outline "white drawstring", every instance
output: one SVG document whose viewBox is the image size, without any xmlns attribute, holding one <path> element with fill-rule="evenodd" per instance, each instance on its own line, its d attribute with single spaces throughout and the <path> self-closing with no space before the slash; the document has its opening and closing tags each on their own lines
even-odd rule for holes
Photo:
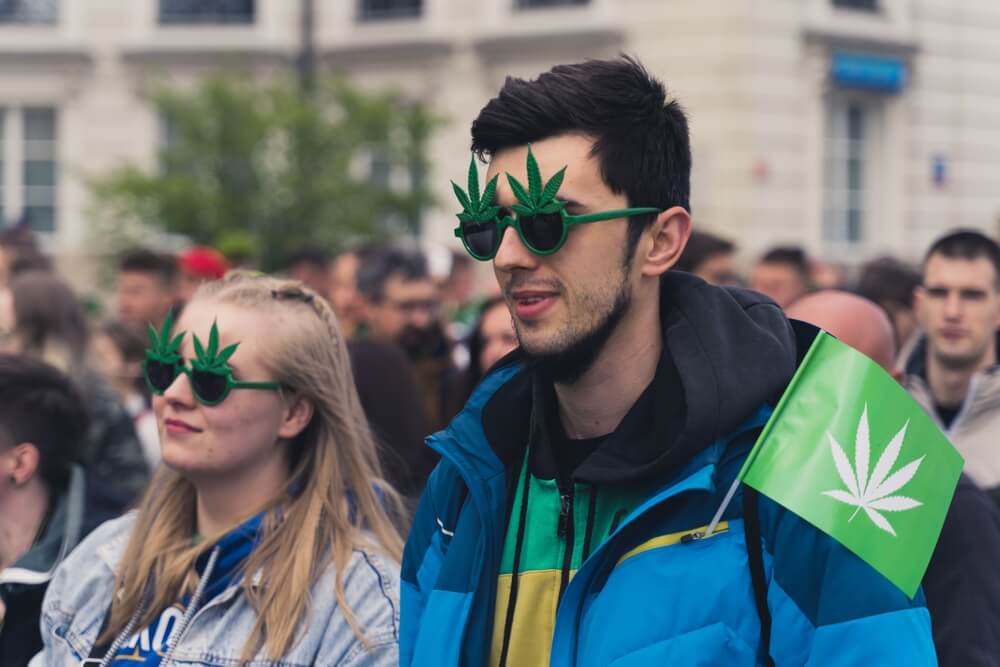
<svg viewBox="0 0 1000 667">
<path fill-rule="evenodd" d="M 216 546 L 211 553 L 204 572 L 177 629 L 170 638 L 166 655 L 162 663 L 163 667 L 169 667 L 172 657 L 182 635 L 186 630 L 196 612 L 207 587 L 208 581 L 222 547 Z"/>
</svg>

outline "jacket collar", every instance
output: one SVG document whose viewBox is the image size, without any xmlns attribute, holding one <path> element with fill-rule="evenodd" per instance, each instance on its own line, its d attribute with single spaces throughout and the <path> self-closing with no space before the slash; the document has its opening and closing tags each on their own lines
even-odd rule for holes
<svg viewBox="0 0 1000 667">
<path fill-rule="evenodd" d="M 780 396 L 796 366 L 796 334 L 778 307 L 765 297 L 745 290 L 718 288 L 688 274 L 668 272 L 661 281 L 661 328 L 665 349 L 654 380 L 647 390 L 652 396 L 648 404 L 638 400 L 614 436 L 582 465 L 580 473 L 587 481 L 614 483 L 645 479 L 670 479 L 710 443 L 730 432 L 763 404 Z M 533 398 L 533 372 L 518 351 L 501 361 L 479 385 L 465 407 L 446 430 L 430 438 L 427 443 L 457 465 L 468 483 L 473 478 L 488 479 L 519 463 L 541 413 Z"/>
</svg>

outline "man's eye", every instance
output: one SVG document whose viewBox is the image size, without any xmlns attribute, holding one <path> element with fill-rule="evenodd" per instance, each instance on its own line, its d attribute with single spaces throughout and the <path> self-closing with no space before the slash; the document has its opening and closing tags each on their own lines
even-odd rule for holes
<svg viewBox="0 0 1000 667">
<path fill-rule="evenodd" d="M 926 288 L 925 290 L 928 296 L 932 298 L 939 299 L 946 298 L 948 294 L 948 290 L 943 288 Z"/>
<path fill-rule="evenodd" d="M 986 299 L 986 293 L 981 290 L 961 290 L 960 295 L 961 299 L 971 301 L 980 301 Z"/>
</svg>

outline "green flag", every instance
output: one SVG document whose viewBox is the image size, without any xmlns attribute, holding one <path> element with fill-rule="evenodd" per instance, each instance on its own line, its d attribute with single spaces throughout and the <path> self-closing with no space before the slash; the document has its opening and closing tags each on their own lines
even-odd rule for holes
<svg viewBox="0 0 1000 667">
<path fill-rule="evenodd" d="M 910 597 L 915 595 L 933 552 L 963 466 L 963 459 L 924 411 L 889 374 L 865 356 L 824 332 L 818 335 L 769 420 L 739 474 L 740 479 L 833 537 L 885 576 Z"/>
</svg>

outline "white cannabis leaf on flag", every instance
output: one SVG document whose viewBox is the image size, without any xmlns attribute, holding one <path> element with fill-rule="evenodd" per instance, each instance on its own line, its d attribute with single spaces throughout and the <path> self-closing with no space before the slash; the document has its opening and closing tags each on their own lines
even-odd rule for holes
<svg viewBox="0 0 1000 667">
<path fill-rule="evenodd" d="M 870 447 L 869 428 L 866 403 L 858 425 L 855 440 L 854 463 L 853 470 L 843 449 L 831 433 L 827 433 L 837 471 L 847 490 L 829 490 L 821 493 L 841 502 L 858 508 L 851 516 L 850 522 L 862 509 L 877 527 L 896 537 L 894 529 L 880 511 L 895 512 L 910 510 L 923 504 L 919 501 L 903 495 L 890 495 L 899 490 L 911 480 L 925 457 L 921 456 L 890 475 L 889 474 L 899 455 L 909 421 L 907 421 L 891 440 L 879 458 L 869 478 Z"/>
</svg>

